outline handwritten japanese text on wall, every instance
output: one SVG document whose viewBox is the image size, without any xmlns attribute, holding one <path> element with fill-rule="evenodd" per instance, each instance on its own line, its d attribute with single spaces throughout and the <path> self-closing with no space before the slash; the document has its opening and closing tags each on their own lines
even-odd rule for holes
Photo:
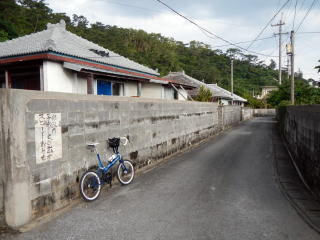
<svg viewBox="0 0 320 240">
<path fill-rule="evenodd" d="M 58 159 L 62 157 L 62 148 L 61 125 L 61 113 L 43 113 L 41 114 L 35 114 L 35 133 L 36 155 L 36 163 L 38 164 L 43 163 L 49 161 Z"/>
</svg>

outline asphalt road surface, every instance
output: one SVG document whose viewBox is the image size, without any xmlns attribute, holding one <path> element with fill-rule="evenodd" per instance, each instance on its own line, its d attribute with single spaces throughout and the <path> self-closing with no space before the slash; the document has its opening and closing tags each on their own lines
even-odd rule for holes
<svg viewBox="0 0 320 240">
<path fill-rule="evenodd" d="M 197 240 L 206 239 L 232 240 L 285 239 L 309 240 L 320 239 L 320 235 L 314 231 L 303 221 L 280 191 L 274 175 L 273 163 L 272 130 L 275 123 L 271 118 L 257 118 L 246 122 L 213 138 L 209 141 L 173 158 L 160 166 L 137 177 L 131 185 L 125 187 L 117 186 L 107 192 L 103 192 L 99 199 L 92 203 L 82 203 L 64 213 L 46 224 L 39 226 L 26 233 L 2 236 L 6 239 L 78 239 L 113 239 L 117 240 L 126 239 L 146 240 L 157 239 L 193 239 Z"/>
</svg>

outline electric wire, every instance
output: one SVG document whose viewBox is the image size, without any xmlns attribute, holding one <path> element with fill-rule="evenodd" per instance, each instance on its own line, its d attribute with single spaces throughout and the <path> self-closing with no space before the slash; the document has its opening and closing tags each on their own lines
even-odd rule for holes
<svg viewBox="0 0 320 240">
<path fill-rule="evenodd" d="M 300 28 L 311 11 L 313 7 L 316 2 L 316 0 L 313 0 L 313 1 L 309 8 L 307 12 L 304 16 L 298 27 L 295 31 L 296 32 L 298 32 Z"/>
<path fill-rule="evenodd" d="M 294 7 L 293 1 L 291 1 L 289 5 L 287 7 L 283 12 L 282 14 L 282 18 L 285 20 L 290 18 L 291 14 L 292 14 L 291 7 Z"/>
<path fill-rule="evenodd" d="M 218 35 L 213 33 L 205 28 L 201 26 L 195 22 L 191 20 L 187 17 L 180 13 L 179 12 L 168 5 L 160 0 L 154 0 L 156 1 L 163 5 L 179 16 L 183 18 L 189 22 L 194 25 L 198 28 L 201 29 L 207 33 L 215 37 L 216 38 L 221 40 L 235 47 L 245 51 L 248 52 L 254 53 L 254 54 L 263 56 L 268 57 L 278 57 L 276 56 L 271 56 L 261 53 L 259 53 L 254 51 L 248 50 L 246 48 L 236 45 L 236 44 L 229 41 Z M 291 0 L 287 0 L 289 1 Z"/>
<path fill-rule="evenodd" d="M 295 7 L 294 16 L 293 20 L 293 24 L 292 29 L 294 29 L 295 25 L 296 13 L 298 0 L 296 0 Z"/>
<path fill-rule="evenodd" d="M 216 48 L 221 47 L 230 46 L 230 44 L 226 44 L 222 45 L 212 46 L 212 48 Z M 258 41 L 268 39 L 274 38 L 274 36 L 270 36 L 268 37 L 262 38 L 255 40 Z M 244 41 L 233 43 L 236 44 L 240 44 L 252 42 L 252 40 L 248 40 L 250 41 Z"/>
<path fill-rule="evenodd" d="M 247 51 L 254 43 L 262 34 L 265 30 L 270 24 L 274 19 L 282 10 L 291 0 L 287 0 L 276 13 L 276 14 L 273 15 L 273 16 L 264 27 L 259 33 L 256 37 L 246 49 Z"/>
<path fill-rule="evenodd" d="M 299 13 L 300 9 L 301 11 L 303 7 L 306 0 L 302 0 L 304 1 L 302 2 L 298 11 Z"/>
</svg>

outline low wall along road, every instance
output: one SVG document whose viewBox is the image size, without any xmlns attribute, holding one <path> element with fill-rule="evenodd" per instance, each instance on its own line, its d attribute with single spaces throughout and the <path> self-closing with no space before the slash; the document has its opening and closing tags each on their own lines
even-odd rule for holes
<svg viewBox="0 0 320 240">
<path fill-rule="evenodd" d="M 287 143 L 289 149 L 299 170 L 312 190 L 320 197 L 320 105 L 306 105 L 302 106 L 295 106 L 283 107 L 278 110 L 277 115 L 281 130 Z"/>
<path fill-rule="evenodd" d="M 132 160 L 138 168 L 163 159 L 168 156 L 240 122 L 243 119 L 248 119 L 252 117 L 252 110 L 235 106 L 228 106 L 222 107 L 212 103 L 139 99 L 122 97 L 94 96 L 32 91 L 0 89 L 0 99 L 1 105 L 0 118 L 1 122 L 0 137 L 0 178 L 0 216 L 2 211 L 6 224 L 15 227 L 23 225 L 39 217 L 68 205 L 74 199 L 79 197 L 78 183 L 79 179 L 86 169 L 96 164 L 96 158 L 86 147 L 86 142 L 97 141 L 103 143 L 99 145 L 100 151 L 106 148 L 105 140 L 110 137 L 119 136 L 127 136 L 131 142 L 126 146 L 119 149 L 125 158 Z"/>
</svg>

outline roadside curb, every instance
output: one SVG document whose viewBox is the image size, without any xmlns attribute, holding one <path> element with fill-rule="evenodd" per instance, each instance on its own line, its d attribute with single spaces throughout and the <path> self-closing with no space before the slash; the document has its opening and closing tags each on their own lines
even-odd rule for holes
<svg viewBox="0 0 320 240">
<path fill-rule="evenodd" d="M 313 229 L 320 234 L 320 202 L 311 191 L 299 172 L 296 168 L 294 160 L 291 155 L 288 149 L 284 140 L 281 136 L 276 126 L 272 130 L 272 140 L 274 155 L 274 161 L 273 163 L 276 180 L 282 193 L 297 212 L 308 225 Z"/>
</svg>

